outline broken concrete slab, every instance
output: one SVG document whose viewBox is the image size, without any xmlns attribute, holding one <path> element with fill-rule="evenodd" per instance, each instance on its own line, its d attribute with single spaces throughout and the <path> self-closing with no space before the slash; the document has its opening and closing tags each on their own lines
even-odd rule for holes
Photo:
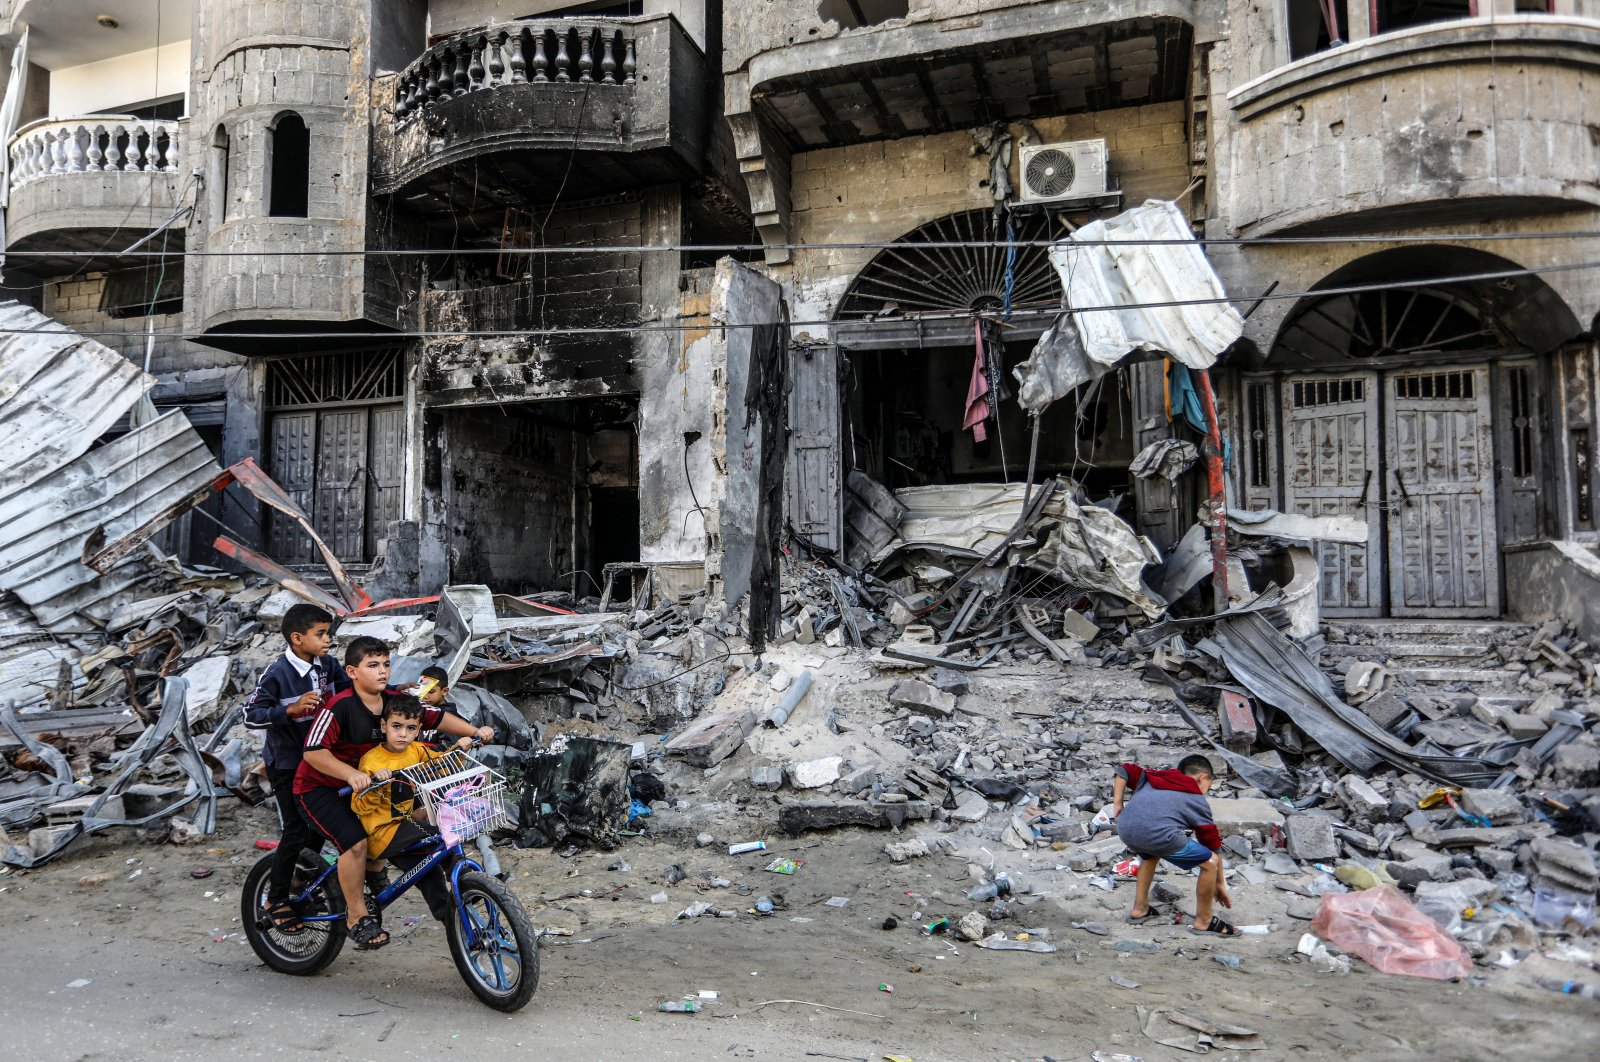
<svg viewBox="0 0 1600 1062">
<path fill-rule="evenodd" d="M 1208 801 L 1212 810 L 1213 820 L 1222 836 L 1226 837 L 1252 830 L 1270 832 L 1271 828 L 1284 822 L 1284 815 L 1279 809 L 1282 805 L 1262 798 L 1213 798 Z"/>
<path fill-rule="evenodd" d="M 957 808 L 949 812 L 949 818 L 959 822 L 975 822 L 981 820 L 990 810 L 988 802 L 981 794 L 971 791 L 965 791 L 958 799 L 958 804 Z"/>
<path fill-rule="evenodd" d="M 756 725 L 759 713 L 756 708 L 735 708 L 698 721 L 664 744 L 665 751 L 670 755 L 680 756 L 692 766 L 709 767 L 732 755 Z"/>
<path fill-rule="evenodd" d="M 1257 723 L 1250 699 L 1232 691 L 1222 689 L 1219 693 L 1218 712 L 1222 744 L 1235 752 L 1247 753 L 1257 741 Z"/>
<path fill-rule="evenodd" d="M 900 681 L 891 689 L 888 698 L 891 705 L 936 718 L 947 718 L 954 713 L 957 701 L 956 697 L 920 680 L 908 678 Z"/>
<path fill-rule="evenodd" d="M 1403 887 L 1414 888 L 1425 882 L 1441 882 L 1453 880 L 1454 874 L 1450 855 L 1436 852 L 1427 852 L 1402 862 L 1387 862 L 1384 869 Z"/>
<path fill-rule="evenodd" d="M 1081 613 L 1069 608 L 1063 611 L 1063 617 L 1062 626 L 1064 635 L 1084 643 L 1092 642 L 1100 633 L 1098 625 Z"/>
<path fill-rule="evenodd" d="M 1549 729 L 1548 725 L 1533 714 L 1512 713 L 1502 718 L 1501 724 L 1513 740 L 1535 740 L 1543 736 Z"/>
<path fill-rule="evenodd" d="M 967 675 L 947 667 L 936 667 L 931 677 L 931 684 L 942 692 L 958 697 L 967 694 L 970 689 L 970 681 Z"/>
<path fill-rule="evenodd" d="M 778 821 L 780 829 L 792 836 L 811 830 L 822 830 L 845 826 L 856 826 L 870 828 L 897 828 L 907 821 L 928 819 L 933 811 L 931 805 L 924 801 L 909 801 L 898 803 L 841 800 L 837 801 L 813 801 L 789 803 L 780 808 Z"/>
<path fill-rule="evenodd" d="M 831 785 L 841 777 L 843 756 L 830 756 L 817 759 L 792 763 L 785 766 L 784 772 L 792 786 L 797 789 L 813 789 Z"/>
<path fill-rule="evenodd" d="M 183 676 L 189 684 L 186 706 L 186 720 L 192 727 L 211 718 L 218 710 L 223 696 L 227 693 L 232 670 L 232 657 L 219 655 L 202 659 L 183 672 Z"/>
<path fill-rule="evenodd" d="M 883 849 L 884 854 L 894 863 L 903 863 L 910 859 L 924 857 L 931 854 L 931 850 L 926 842 L 920 839 L 914 839 L 902 842 L 886 844 Z"/>
<path fill-rule="evenodd" d="M 1522 822 L 1526 816 L 1524 806 L 1513 791 L 1506 789 L 1467 788 L 1463 790 L 1460 799 L 1462 809 L 1468 813 L 1485 819 L 1494 827 Z"/>
<path fill-rule="evenodd" d="M 782 767 L 775 765 L 756 765 L 751 768 L 750 777 L 751 784 L 756 788 L 775 791 L 782 787 L 784 773 Z"/>
<path fill-rule="evenodd" d="M 1356 775 L 1348 775 L 1339 781 L 1339 791 L 1350 811 L 1364 821 L 1372 821 L 1387 815 L 1389 803 L 1370 783 Z"/>
</svg>

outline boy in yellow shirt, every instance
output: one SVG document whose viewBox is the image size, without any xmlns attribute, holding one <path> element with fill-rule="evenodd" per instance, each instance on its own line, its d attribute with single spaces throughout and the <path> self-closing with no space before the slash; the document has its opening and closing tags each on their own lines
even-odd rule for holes
<svg viewBox="0 0 1600 1062">
<path fill-rule="evenodd" d="M 426 854 L 408 854 L 406 850 L 435 834 L 427 825 L 424 810 L 415 804 L 415 789 L 398 772 L 444 754 L 416 741 L 423 723 L 424 705 L 411 697 L 386 699 L 381 718 L 383 742 L 363 755 L 357 768 L 377 783 L 387 781 L 389 785 L 376 785 L 352 797 L 352 808 L 367 831 L 369 859 L 388 859 L 405 873 L 422 861 Z M 443 874 L 436 868 L 417 882 L 433 916 L 442 922 L 449 918 L 453 907 Z M 461 748 L 469 747 L 473 739 L 464 736 L 458 743 Z"/>
</svg>

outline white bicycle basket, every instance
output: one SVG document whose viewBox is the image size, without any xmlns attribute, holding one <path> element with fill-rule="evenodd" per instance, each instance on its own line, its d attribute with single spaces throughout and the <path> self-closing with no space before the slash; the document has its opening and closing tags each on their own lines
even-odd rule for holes
<svg viewBox="0 0 1600 1062">
<path fill-rule="evenodd" d="M 447 844 L 461 843 L 488 831 L 509 827 L 512 821 L 507 810 L 504 778 L 460 749 L 453 748 L 440 756 L 421 764 L 398 771 L 416 790 L 430 822 L 437 827 Z"/>
</svg>

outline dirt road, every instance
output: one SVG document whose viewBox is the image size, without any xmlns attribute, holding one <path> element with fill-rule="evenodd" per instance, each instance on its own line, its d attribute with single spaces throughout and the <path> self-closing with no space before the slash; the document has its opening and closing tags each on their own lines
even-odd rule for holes
<svg viewBox="0 0 1600 1062">
<path fill-rule="evenodd" d="M 116 844 L 104 839 L 39 871 L 0 875 L 0 980 L 6 1056 L 46 1060 L 299 1057 L 367 1058 L 762 1059 L 1084 1059 L 1097 1050 L 1157 1060 L 1189 1057 L 1143 1037 L 1135 1006 L 1172 1006 L 1259 1030 L 1264 1048 L 1255 1058 L 1573 1057 L 1575 1043 L 1600 1043 L 1600 1005 L 1522 987 L 1532 978 L 1515 970 L 1482 987 L 1385 977 L 1359 964 L 1350 976 L 1322 974 L 1290 957 L 1299 929 L 1223 942 L 1194 938 L 1178 927 L 1123 926 L 1127 888 L 1023 905 L 1011 928 L 1046 927 L 1060 949 L 1054 954 L 990 952 L 921 933 L 915 921 L 964 913 L 965 864 L 945 856 L 894 865 L 881 855 L 882 835 L 844 833 L 775 842 L 773 852 L 806 861 L 792 879 L 765 873 L 762 858 L 634 840 L 617 851 L 560 859 L 545 851 L 507 853 L 505 864 L 538 924 L 573 935 L 547 938 L 539 993 L 525 1011 L 504 1017 L 477 1005 L 454 973 L 441 929 L 410 895 L 385 916 L 398 939 L 379 953 L 345 951 L 325 975 L 300 980 L 266 971 L 243 941 L 237 918 L 237 890 L 266 828 L 264 813 L 247 811 L 227 823 L 212 848 Z M 698 1015 L 658 1013 L 656 1004 L 706 990 L 719 993 Z M 673 915 L 699 898 L 741 914 L 673 923 Z M 649 902 L 670 862 L 689 872 L 663 905 Z M 757 897 L 782 892 L 785 906 L 766 919 L 744 914 Z M 1154 940 L 1159 950 L 1125 955 L 1116 943 Z M 1107 937 L 1072 927 L 1085 920 L 1111 928 Z M 1241 957 L 1238 970 L 1209 960 L 1218 952 Z M 202 881 L 189 876 L 198 864 L 216 869 Z M 712 875 L 732 880 L 733 888 L 710 888 Z M 850 897 L 843 909 L 825 906 L 833 896 Z M 824 1003 L 835 1010 L 765 1000 Z"/>
</svg>

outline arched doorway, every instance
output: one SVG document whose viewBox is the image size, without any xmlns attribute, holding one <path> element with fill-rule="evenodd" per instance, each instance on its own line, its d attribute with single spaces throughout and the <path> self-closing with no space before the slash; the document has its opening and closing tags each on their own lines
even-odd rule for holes
<svg viewBox="0 0 1600 1062">
<path fill-rule="evenodd" d="M 1367 256 L 1329 275 L 1287 315 L 1261 370 L 1243 378 L 1243 491 L 1247 504 L 1309 515 L 1359 517 L 1367 529 L 1366 541 L 1319 545 L 1324 611 L 1343 616 L 1492 617 L 1503 612 L 1500 548 L 1540 538 L 1548 524 L 1548 353 L 1581 330 L 1569 309 L 1542 280 L 1529 275 L 1480 277 L 1517 270 L 1516 264 L 1481 251 L 1437 246 L 1384 251 Z"/>
</svg>

